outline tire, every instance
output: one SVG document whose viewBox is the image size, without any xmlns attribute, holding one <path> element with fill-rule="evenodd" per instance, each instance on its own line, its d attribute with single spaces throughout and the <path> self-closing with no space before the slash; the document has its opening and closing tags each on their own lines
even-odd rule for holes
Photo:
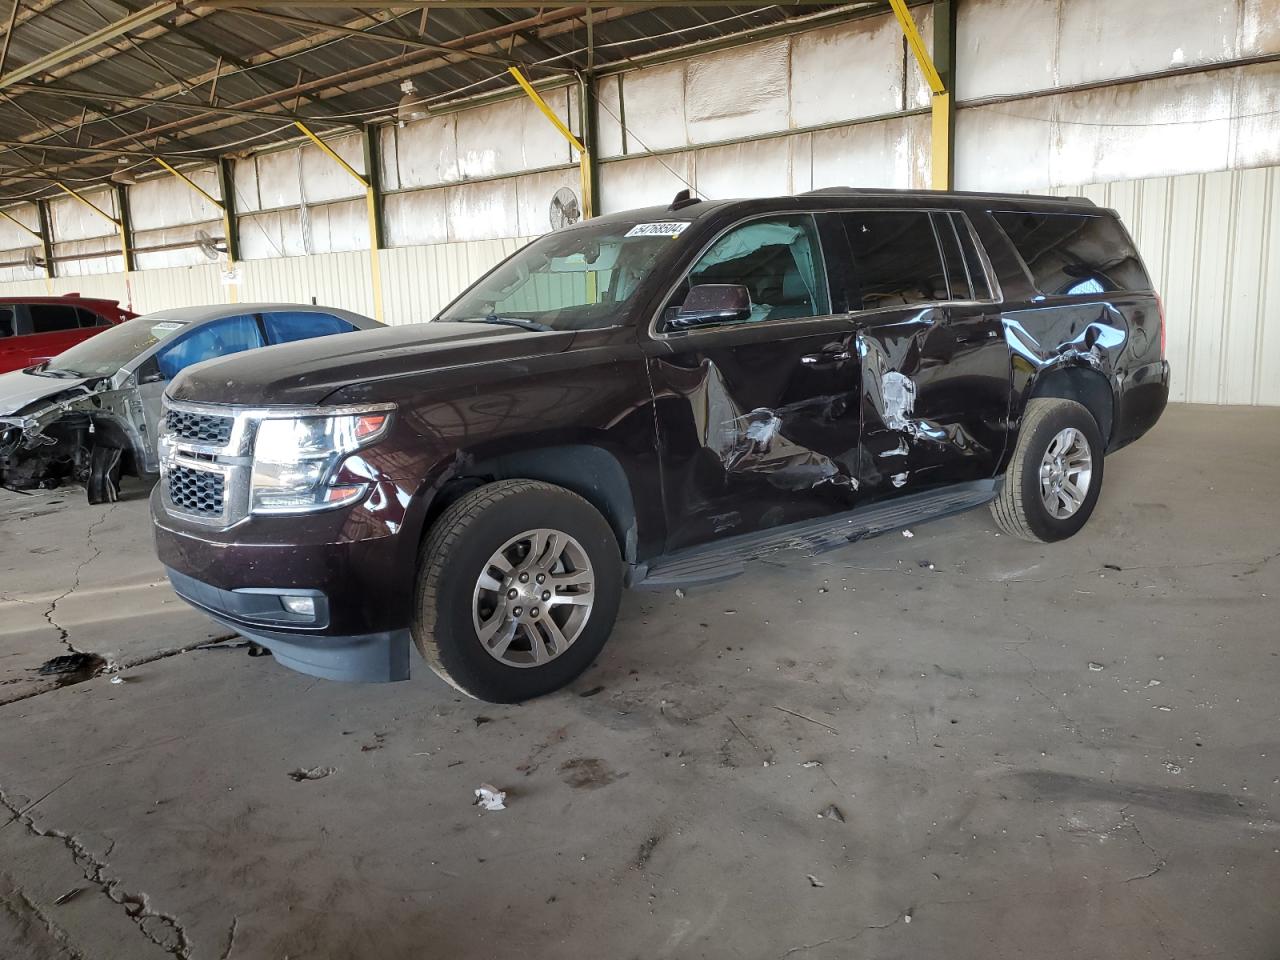
<svg viewBox="0 0 1280 960">
<path fill-rule="evenodd" d="M 1078 532 L 1088 520 L 1097 502 L 1103 479 L 1104 447 L 1097 422 L 1084 406 L 1074 401 L 1051 398 L 1036 398 L 1028 401 L 1014 454 L 1006 472 L 1003 487 L 990 509 L 998 525 L 1005 533 L 1033 542 L 1052 542 L 1068 538 Z M 1071 453 L 1077 449 L 1076 436 L 1088 447 L 1089 471 L 1082 497 L 1076 498 L 1069 494 L 1046 494 L 1042 488 L 1041 471 L 1051 445 L 1064 435 L 1070 438 L 1071 444 L 1063 461 L 1078 465 L 1084 461 Z M 1059 475 L 1052 465 L 1048 468 L 1050 486 Z M 1078 506 L 1068 512 L 1066 500 L 1079 499 Z M 1082 474 L 1076 472 L 1072 489 L 1078 491 Z M 1065 434 L 1072 429 L 1076 434 Z"/>
<path fill-rule="evenodd" d="M 115 503 L 119 498 L 121 473 L 124 452 L 123 448 L 100 445 L 96 445 L 91 449 L 89 470 L 86 485 L 89 504 Z"/>
<path fill-rule="evenodd" d="M 503 480 L 477 488 L 449 506 L 430 529 L 419 556 L 419 584 L 412 629 L 414 640 L 432 670 L 467 696 L 495 703 L 513 703 L 531 699 L 564 687 L 591 664 L 607 640 L 616 618 L 622 584 L 622 561 L 610 524 L 585 500 L 565 489 L 533 480 Z M 528 533 L 557 533 L 559 540 L 543 534 L 545 557 L 562 548 L 559 564 L 533 558 L 535 538 L 522 538 Z M 480 637 L 496 620 L 502 624 L 488 641 L 500 649 L 505 638 L 505 653 L 491 653 Z M 581 585 L 554 585 L 554 580 L 582 579 L 583 571 L 590 577 L 590 590 Z M 542 608 L 548 592 L 561 599 Z M 557 645 L 551 625 L 567 643 Z M 500 573 L 502 559 L 510 565 L 509 573 Z M 536 652 L 533 634 L 543 641 Z M 522 570 L 530 579 L 520 583 Z"/>
</svg>

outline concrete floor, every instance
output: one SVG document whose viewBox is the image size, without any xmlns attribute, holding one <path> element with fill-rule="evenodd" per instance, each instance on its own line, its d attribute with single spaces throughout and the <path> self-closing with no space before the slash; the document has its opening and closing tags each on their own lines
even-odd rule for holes
<svg viewBox="0 0 1280 960">
<path fill-rule="evenodd" d="M 171 653 L 220 634 L 158 587 L 142 500 L 90 509 L 72 492 L 1 503 L 0 699 L 30 694 L 0 709 L 0 953 L 4 958 L 368 958 L 584 956 L 618 958 L 1063 958 L 1275 960 L 1280 939 L 1280 643 L 1279 410 L 1172 408 L 1151 436 L 1108 460 L 1105 489 L 1091 525 L 1071 542 L 1041 547 L 998 536 L 985 510 L 817 557 L 758 565 L 738 581 L 686 595 L 631 594 L 604 656 L 570 691 L 516 708 L 467 702 L 426 672 L 404 685 L 347 686 L 310 679 L 234 648 Z M 29 668 L 67 650 L 59 626 L 72 646 L 129 666 L 115 685 L 105 676 L 39 694 Z M 482 781 L 509 791 L 508 810 L 484 813 L 469 802 Z M 333 773 L 298 783 L 289 773 L 318 766 Z M 819 814 L 834 803 L 844 822 Z"/>
</svg>

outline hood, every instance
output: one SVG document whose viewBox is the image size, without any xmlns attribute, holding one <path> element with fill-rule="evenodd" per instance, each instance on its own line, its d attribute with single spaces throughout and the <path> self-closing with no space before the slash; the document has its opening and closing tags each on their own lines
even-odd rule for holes
<svg viewBox="0 0 1280 960">
<path fill-rule="evenodd" d="M 12 416 L 24 411 L 28 407 L 41 401 L 52 400 L 69 391 L 76 391 L 94 378 L 81 378 L 67 379 L 36 376 L 21 370 L 0 374 L 0 416 Z"/>
<path fill-rule="evenodd" d="M 498 324 L 432 322 L 328 336 L 250 351 L 193 365 L 176 377 L 166 393 L 175 400 L 255 406 L 320 404 L 332 393 L 344 387 L 417 374 L 448 367 L 537 356 L 566 350 L 576 335 L 571 332 L 532 332 Z"/>
</svg>

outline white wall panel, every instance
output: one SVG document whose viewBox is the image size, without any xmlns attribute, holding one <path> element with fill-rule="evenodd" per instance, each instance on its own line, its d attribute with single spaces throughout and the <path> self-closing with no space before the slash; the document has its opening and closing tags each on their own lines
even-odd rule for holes
<svg viewBox="0 0 1280 960">
<path fill-rule="evenodd" d="M 364 196 L 364 187 L 331 157 L 314 144 L 309 143 L 301 148 L 301 193 L 309 204 Z M 325 138 L 325 144 L 360 174 L 365 174 L 362 137 L 356 134 Z"/>
<path fill-rule="evenodd" d="M 956 181 L 959 188 L 983 190 L 1035 190 L 1050 186 L 1222 170 L 1237 165 L 1271 164 L 1280 159 L 1280 119 L 1273 110 L 1280 97 L 1280 64 L 1256 64 L 964 109 L 957 113 Z"/>
<path fill-rule="evenodd" d="M 456 127 L 458 114 L 431 117 L 407 124 L 402 128 L 392 125 L 384 129 L 383 139 L 384 188 L 389 189 L 427 187 L 454 182 L 461 178 Z"/>
<path fill-rule="evenodd" d="M 1167 354 L 1172 370 L 1171 398 L 1179 402 L 1280 405 L 1280 166 L 1058 188 L 1053 192 L 1064 195 L 1084 195 L 1119 212 L 1133 235 L 1164 304 L 1167 326 Z"/>
<path fill-rule="evenodd" d="M 619 76 L 609 76 L 598 80 L 597 93 L 599 106 L 598 129 L 599 141 L 596 152 L 597 158 L 608 158 L 620 156 L 623 152 L 623 129 L 621 124 L 620 91 L 623 81 Z"/>
<path fill-rule="evenodd" d="M 219 220 L 160 229 L 134 232 L 135 261 L 139 271 L 171 267 L 199 265 L 210 261 L 193 242 L 198 230 L 203 230 L 218 241 L 223 239 L 223 223 Z M 148 252 L 147 247 L 162 246 L 171 244 L 187 244 L 173 249 Z"/>
<path fill-rule="evenodd" d="M 132 226 L 136 232 L 220 220 L 221 212 L 192 187 L 175 176 L 166 173 L 163 177 L 142 181 L 128 188 L 128 204 Z M 220 192 L 215 168 L 206 168 L 182 170 L 184 174 L 211 196 L 220 197 Z"/>
<path fill-rule="evenodd" d="M 788 129 L 789 122 L 790 80 L 790 39 L 784 38 L 734 49 L 688 60 L 685 69 L 685 96 L 686 126 L 690 143 L 704 143 L 755 136 L 762 132 Z"/>
<path fill-rule="evenodd" d="M 659 157 L 647 156 L 605 163 L 600 166 L 601 192 L 603 196 L 603 214 L 662 204 L 669 204 L 677 192 L 693 181 L 693 164 L 692 153 L 678 153 Z"/>
<path fill-rule="evenodd" d="M 0 262 L 22 262 L 28 250 L 35 250 L 37 256 L 41 256 L 41 240 L 8 219 L 0 217 Z M 37 267 L 34 271 L 28 270 L 22 265 L 11 267 L 0 267 L 0 284 L 42 279 L 45 275 L 44 268 Z M 39 217 L 36 206 L 30 202 L 5 208 L 5 213 L 39 233 Z"/>
<path fill-rule="evenodd" d="M 309 303 L 314 299 L 318 305 L 346 308 L 372 316 L 374 310 L 368 253 L 350 252 L 242 263 L 243 280 L 239 287 L 239 299 L 243 302 L 286 302 Z"/>
<path fill-rule="evenodd" d="M 705 148 L 695 153 L 695 183 L 701 195 L 709 199 L 727 199 L 744 197 L 792 194 L 792 160 L 788 137 Z"/>
<path fill-rule="evenodd" d="M 928 188 L 930 181 L 930 119 L 927 115 L 879 121 L 848 127 L 817 131 L 812 134 L 812 189 L 836 186 L 909 188 Z"/>
<path fill-rule="evenodd" d="M 472 184 L 463 184 L 449 188 L 449 241 L 467 241 L 519 236 L 516 182 L 511 178 Z"/>
<path fill-rule="evenodd" d="M 855 118 L 881 115 L 902 109 L 906 92 L 904 87 L 902 33 L 892 17 L 877 17 L 860 20 L 802 34 L 793 39 L 791 58 L 791 122 L 797 126 L 814 126 Z"/>
<path fill-rule="evenodd" d="M 678 62 L 639 70 L 625 75 L 623 91 L 629 135 L 629 151 L 633 153 L 682 147 L 687 145 L 684 86 L 685 64 Z"/>
<path fill-rule="evenodd" d="M 448 190 L 441 188 L 430 190 L 418 190 L 386 197 L 384 201 L 384 223 L 389 247 L 399 247 L 443 243 L 448 240 Z"/>
<path fill-rule="evenodd" d="M 1056 85 L 1058 0 L 968 0 L 960 9 L 957 19 L 957 67 L 956 90 L 958 98 L 962 100 L 1047 89 Z"/>
<path fill-rule="evenodd" d="M 54 199 L 49 202 L 51 226 L 54 237 L 60 241 L 70 241 L 116 234 L 116 227 L 104 217 L 87 207 L 77 199 L 67 196 Z M 118 216 L 114 191 L 108 188 L 86 188 L 78 190 L 82 197 L 103 212 L 114 218 Z"/>
</svg>

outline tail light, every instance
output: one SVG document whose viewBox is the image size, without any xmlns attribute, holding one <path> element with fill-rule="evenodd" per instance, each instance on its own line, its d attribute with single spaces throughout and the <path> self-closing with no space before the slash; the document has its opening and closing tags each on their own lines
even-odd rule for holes
<svg viewBox="0 0 1280 960">
<path fill-rule="evenodd" d="M 1166 358 L 1166 351 L 1167 337 L 1165 313 L 1161 297 L 1157 293 L 1156 301 L 1159 319 L 1160 337 L 1160 355 L 1161 359 Z"/>
</svg>

